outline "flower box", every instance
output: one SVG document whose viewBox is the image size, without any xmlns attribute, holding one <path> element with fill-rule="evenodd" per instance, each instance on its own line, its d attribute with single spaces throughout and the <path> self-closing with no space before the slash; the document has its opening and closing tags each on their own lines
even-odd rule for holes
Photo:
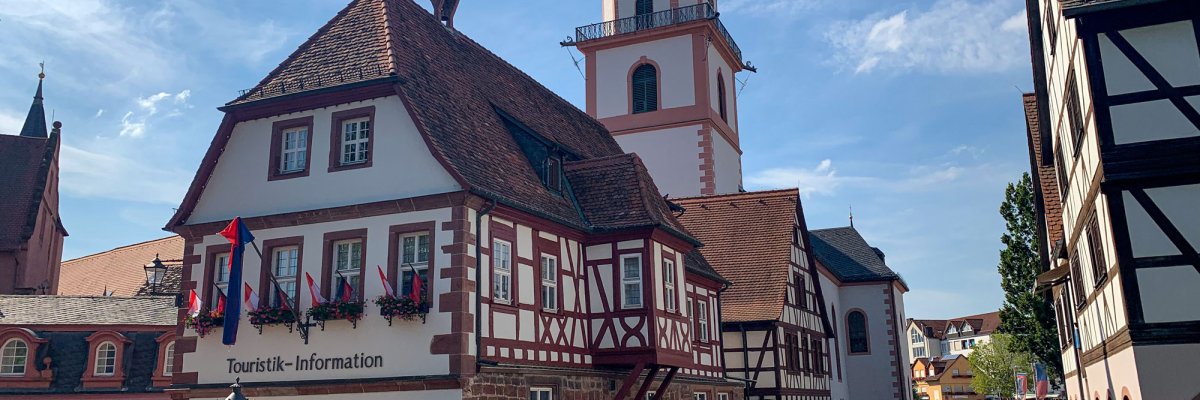
<svg viewBox="0 0 1200 400">
<path fill-rule="evenodd" d="M 380 309 L 380 313 L 388 322 L 389 326 L 392 325 L 393 320 L 397 318 L 406 321 L 414 321 L 419 318 L 424 324 L 430 306 L 429 302 L 423 299 L 419 303 L 406 296 L 402 297 L 388 296 L 384 295 L 377 298 L 374 302 Z"/>
<path fill-rule="evenodd" d="M 185 326 L 196 331 L 199 337 L 203 338 L 214 328 L 223 326 L 224 316 L 224 312 L 212 311 L 207 309 L 203 309 L 194 317 L 190 315 L 185 318 Z"/>
<path fill-rule="evenodd" d="M 261 335 L 264 326 L 282 325 L 286 325 L 291 333 L 296 320 L 296 314 L 290 309 L 282 307 L 277 307 L 263 306 L 248 313 L 250 323 L 256 327 Z"/>
<path fill-rule="evenodd" d="M 352 323 L 353 328 L 357 328 L 357 321 L 361 319 L 364 313 L 365 305 L 364 301 L 347 301 L 336 300 L 325 303 L 314 305 L 306 311 L 307 316 L 318 323 L 323 331 L 325 326 L 325 321 L 344 319 Z"/>
</svg>

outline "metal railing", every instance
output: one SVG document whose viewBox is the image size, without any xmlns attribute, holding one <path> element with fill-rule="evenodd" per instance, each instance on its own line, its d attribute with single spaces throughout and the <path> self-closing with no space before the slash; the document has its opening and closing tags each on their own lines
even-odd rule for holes
<svg viewBox="0 0 1200 400">
<path fill-rule="evenodd" d="M 701 20 L 710 20 L 714 22 L 717 30 L 724 38 L 733 51 L 738 63 L 742 63 L 742 52 L 728 31 L 719 19 L 719 14 L 708 2 L 699 4 L 614 20 L 578 27 L 575 34 L 575 42 L 580 43 L 593 40 L 630 34 L 656 28 L 671 26 Z"/>
<path fill-rule="evenodd" d="M 239 96 L 237 101 L 248 101 L 273 97 L 334 86 L 387 76 L 389 72 L 384 64 L 377 64 L 368 66 L 340 69 L 325 73 L 307 75 L 281 82 L 276 82 L 250 89 L 239 90 Z"/>
</svg>

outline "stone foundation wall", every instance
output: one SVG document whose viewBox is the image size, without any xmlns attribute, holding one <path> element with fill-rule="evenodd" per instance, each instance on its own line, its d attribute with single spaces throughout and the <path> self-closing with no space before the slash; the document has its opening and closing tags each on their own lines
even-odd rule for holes
<svg viewBox="0 0 1200 400">
<path fill-rule="evenodd" d="M 463 400 L 528 400 L 531 388 L 551 388 L 554 400 L 612 400 L 622 384 L 625 377 L 617 373 L 602 373 L 592 370 L 569 371 L 571 370 L 490 369 L 486 368 L 478 374 L 466 379 L 463 385 Z M 680 400 L 692 400 L 695 392 L 707 392 L 709 400 L 719 400 L 718 393 L 728 394 L 728 400 L 743 400 L 744 388 L 742 384 L 735 382 L 704 381 L 677 376 L 669 386 L 663 399 Z M 640 378 L 631 390 L 627 400 L 632 398 L 642 381 Z M 651 390 L 657 387 L 663 374 L 659 373 L 660 378 L 651 385 Z"/>
</svg>

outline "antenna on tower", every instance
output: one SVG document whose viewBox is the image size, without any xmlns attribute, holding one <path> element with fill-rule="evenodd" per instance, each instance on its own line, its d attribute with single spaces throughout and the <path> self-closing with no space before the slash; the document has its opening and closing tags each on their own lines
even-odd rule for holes
<svg viewBox="0 0 1200 400">
<path fill-rule="evenodd" d="M 571 51 L 569 47 L 564 47 L 571 58 L 575 67 L 583 79 L 586 81 L 587 79 L 579 64 L 582 59 L 576 59 Z"/>
</svg>

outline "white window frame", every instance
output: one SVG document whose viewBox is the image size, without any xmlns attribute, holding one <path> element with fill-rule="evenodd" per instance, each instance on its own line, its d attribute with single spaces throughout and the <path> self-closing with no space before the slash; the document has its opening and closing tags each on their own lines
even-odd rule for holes
<svg viewBox="0 0 1200 400">
<path fill-rule="evenodd" d="M 702 392 L 694 392 L 694 399 L 697 400 L 708 400 L 708 393 Z"/>
<path fill-rule="evenodd" d="M 709 325 L 708 314 L 709 314 L 707 301 L 703 300 L 698 300 L 697 303 L 699 310 L 697 317 L 699 328 L 699 338 L 701 342 L 708 342 L 709 338 Z"/>
<path fill-rule="evenodd" d="M 166 346 L 164 352 L 163 371 L 162 376 L 173 376 L 173 363 L 174 365 L 173 357 L 175 350 L 175 341 L 170 341 Z"/>
<path fill-rule="evenodd" d="M 362 252 L 363 248 L 363 239 L 348 239 L 333 242 L 333 261 L 334 277 L 337 277 L 339 273 L 346 278 L 352 288 L 356 291 L 358 291 L 361 276 L 363 256 Z M 356 297 L 361 297 L 361 293 L 355 293 Z M 334 282 L 340 282 L 335 278 Z M 337 293 L 336 289 L 331 293 Z"/>
<path fill-rule="evenodd" d="M 641 258 L 641 254 L 628 254 L 619 256 L 621 275 L 621 286 L 620 293 L 622 301 L 622 309 L 629 309 L 640 308 L 644 306 L 643 280 L 641 275 L 643 275 Z M 635 259 L 637 263 L 637 268 L 633 271 L 637 271 L 637 276 L 629 275 L 630 270 L 626 269 L 626 262 L 631 259 Z M 636 291 L 637 295 L 636 302 L 631 302 L 631 297 L 627 295 L 629 287 L 636 287 Z"/>
<path fill-rule="evenodd" d="M 26 372 L 30 350 L 29 344 L 24 340 L 17 338 L 12 338 L 5 342 L 0 348 L 0 376 L 23 376 Z"/>
<path fill-rule="evenodd" d="M 94 357 L 94 361 L 93 376 L 114 376 L 116 368 L 117 347 L 112 341 L 106 341 L 98 345 Z M 111 352 L 111 354 L 104 354 L 102 357 L 102 352 L 107 353 Z"/>
<path fill-rule="evenodd" d="M 370 156 L 370 151 L 369 147 L 372 123 L 369 117 L 360 117 L 341 121 L 339 164 L 343 166 L 360 164 L 368 161 Z M 353 138 L 349 137 L 353 134 Z"/>
<path fill-rule="evenodd" d="M 431 254 L 431 237 L 427 231 L 402 234 L 398 239 L 398 247 L 401 253 L 397 269 L 400 273 L 400 278 L 397 283 L 401 286 L 397 291 L 399 295 L 404 296 L 411 294 L 411 282 L 414 269 L 424 282 L 422 290 L 428 293 L 428 267 Z M 411 240 L 411 248 L 407 246 L 406 242 Z M 422 247 L 422 239 L 424 239 L 424 244 Z"/>
<path fill-rule="evenodd" d="M 665 307 L 668 312 L 675 312 L 677 308 L 676 283 L 676 273 L 674 261 L 664 258 L 662 263 L 664 287 L 664 299 Z"/>
<path fill-rule="evenodd" d="M 729 398 L 729 394 L 727 393 L 718 393 L 717 396 L 717 400 L 728 400 Z"/>
<path fill-rule="evenodd" d="M 553 388 L 545 387 L 530 387 L 530 398 L 536 398 L 535 400 L 554 400 L 554 392 Z M 536 396 L 544 393 L 547 397 Z"/>
<path fill-rule="evenodd" d="M 298 292 L 298 287 L 296 274 L 299 268 L 299 260 L 300 252 L 298 246 L 285 246 L 272 249 L 272 258 L 271 271 L 274 275 L 280 287 L 286 291 L 289 300 L 296 301 Z M 271 284 L 271 292 L 274 296 L 270 298 L 271 302 L 276 302 L 280 300 L 278 294 L 275 293 L 276 288 Z M 281 273 L 281 266 L 286 270 L 290 270 L 290 273 L 285 274 Z M 287 261 L 287 265 L 282 264 Z"/>
<path fill-rule="evenodd" d="M 215 263 L 212 277 L 214 286 L 220 289 L 221 293 L 228 293 L 229 275 L 228 265 L 229 261 L 230 253 L 219 253 L 214 256 L 213 262 Z M 216 310 L 219 302 L 219 296 L 214 292 L 210 300 L 210 310 Z"/>
<path fill-rule="evenodd" d="M 914 328 L 910 331 L 911 337 L 911 342 L 915 344 L 916 343 L 924 343 L 924 338 L 923 334 L 919 332 L 920 331 Z"/>
<path fill-rule="evenodd" d="M 543 253 L 540 260 L 541 266 L 540 276 L 541 280 L 541 293 L 543 310 L 550 311 L 556 311 L 558 308 L 558 287 L 559 266 L 557 257 Z"/>
<path fill-rule="evenodd" d="M 512 262 L 511 243 L 498 239 L 493 239 L 492 260 L 493 280 L 492 295 L 493 301 L 504 303 L 512 303 Z"/>
<path fill-rule="evenodd" d="M 280 161 L 279 172 L 283 174 L 301 172 L 307 168 L 308 162 L 307 158 L 308 148 L 308 136 L 310 133 L 307 126 L 302 126 L 284 129 L 280 136 L 281 143 L 279 159 Z"/>
</svg>

